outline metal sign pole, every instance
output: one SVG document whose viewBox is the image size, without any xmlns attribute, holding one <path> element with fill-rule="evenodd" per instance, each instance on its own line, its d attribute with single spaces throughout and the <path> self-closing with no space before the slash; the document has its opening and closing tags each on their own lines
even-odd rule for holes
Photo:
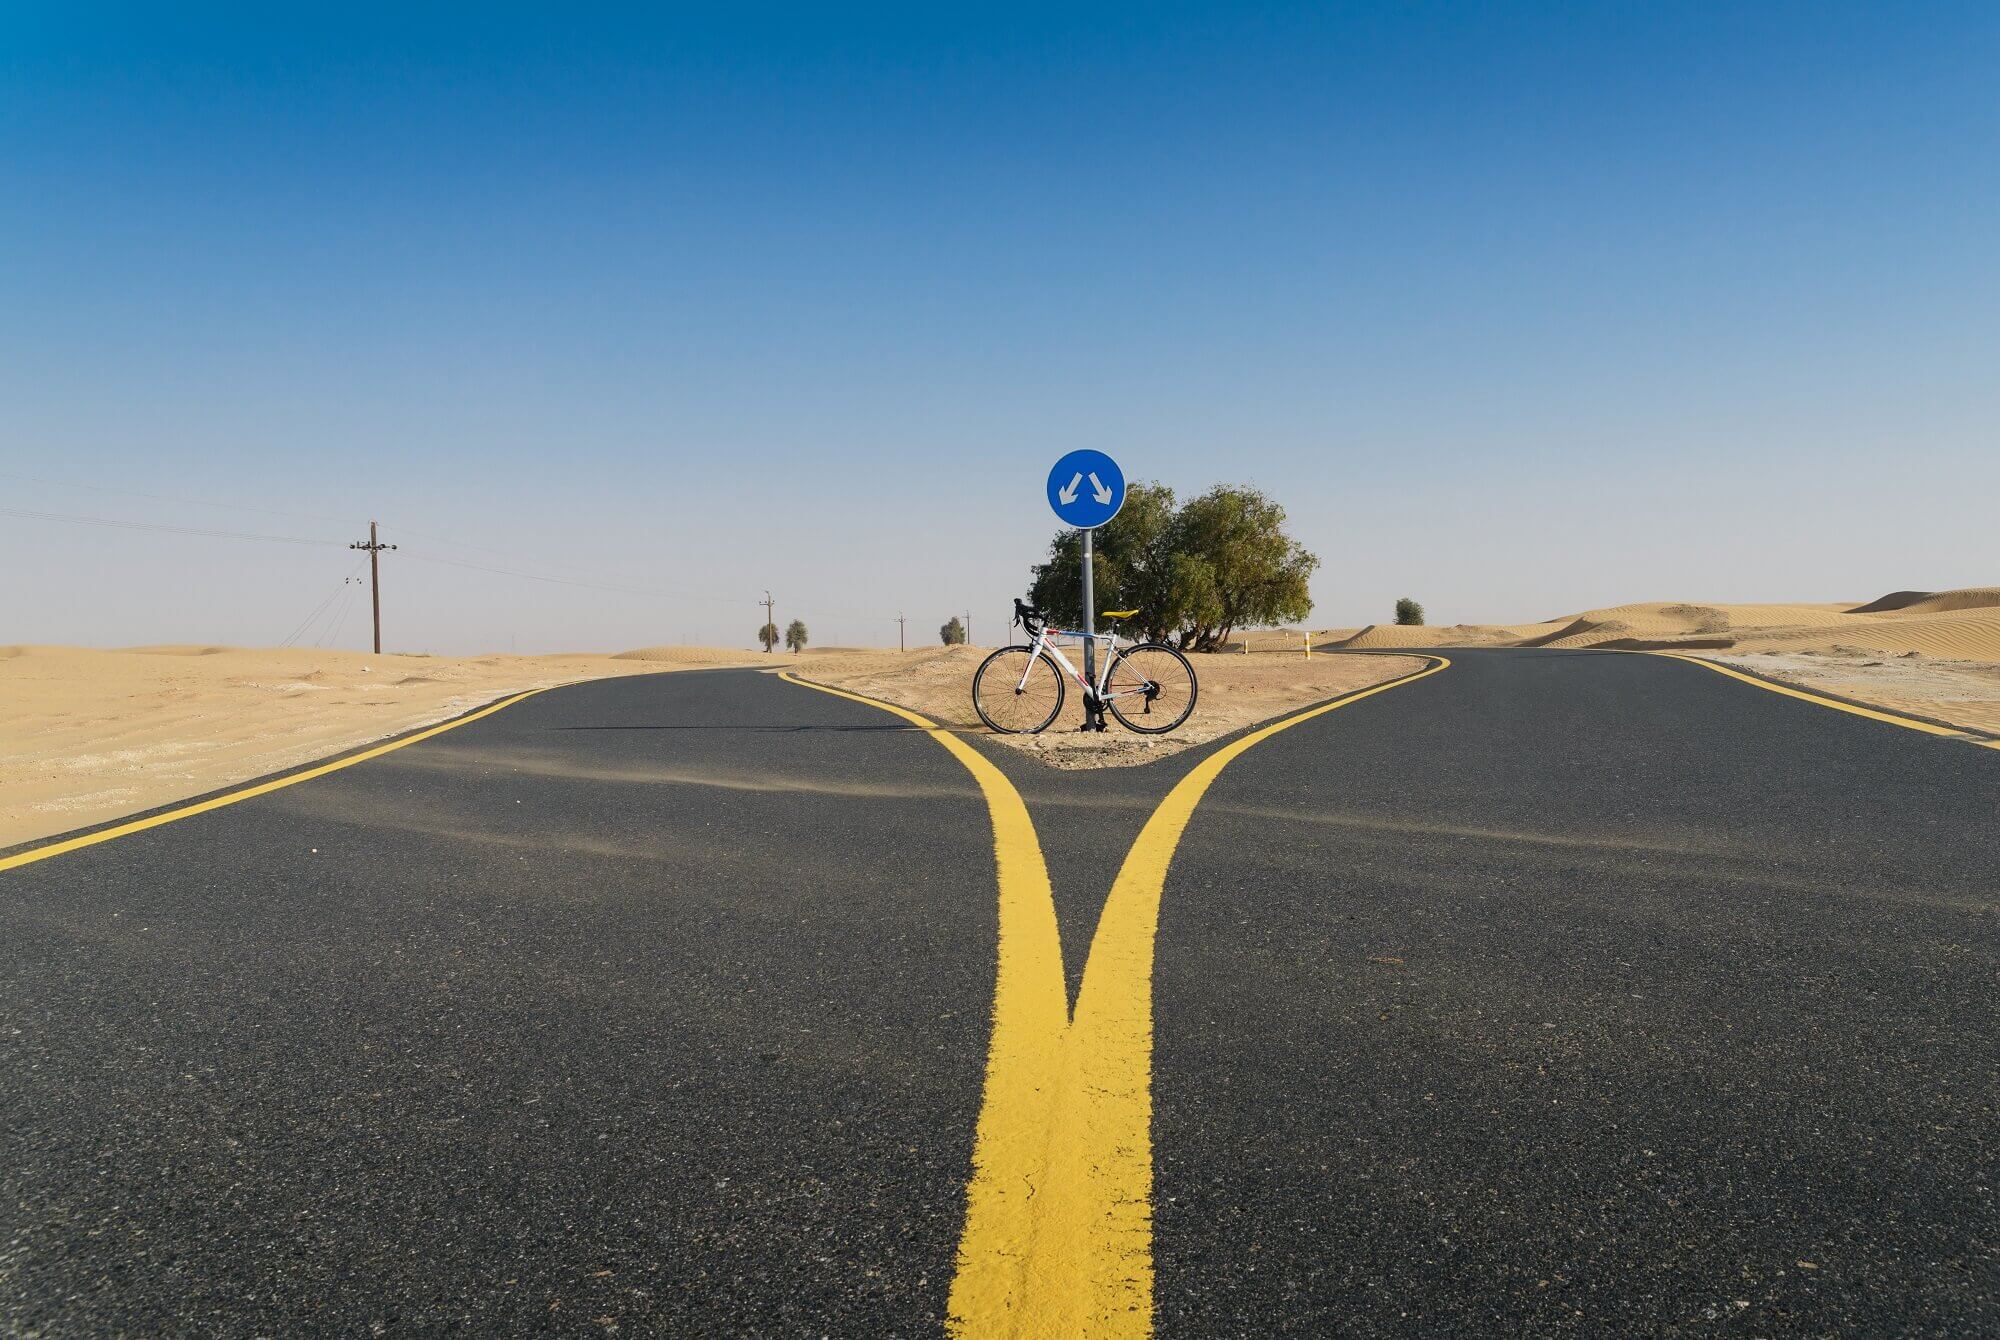
<svg viewBox="0 0 2000 1340">
<path fill-rule="evenodd" d="M 1083 630 L 1086 638 L 1083 649 L 1084 677 L 1091 687 L 1085 698 L 1085 730 L 1104 730 L 1102 710 L 1092 699 L 1097 679 L 1095 666 L 1096 652 L 1094 620 L 1093 530 L 1087 528 L 1082 531 L 1082 596 Z"/>
<path fill-rule="evenodd" d="M 1122 507 L 1126 493 L 1126 480 L 1120 465 L 1108 455 L 1090 449 L 1077 449 L 1064 454 L 1052 468 L 1046 482 L 1046 496 L 1058 520 L 1081 533 L 1082 602 L 1084 646 L 1085 712 L 1084 730 L 1105 730 L 1104 712 L 1096 691 L 1098 651 L 1095 640 L 1094 578 L 1094 529 L 1110 522 Z"/>
</svg>

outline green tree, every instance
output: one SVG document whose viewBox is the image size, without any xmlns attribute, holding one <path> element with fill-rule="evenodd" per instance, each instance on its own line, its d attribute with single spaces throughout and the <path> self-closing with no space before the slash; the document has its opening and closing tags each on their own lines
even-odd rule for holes
<svg viewBox="0 0 2000 1340">
<path fill-rule="evenodd" d="M 772 651 L 779 643 L 781 639 L 781 634 L 774 622 L 768 622 L 761 626 L 756 636 L 757 641 L 767 653 Z"/>
<path fill-rule="evenodd" d="M 1096 531 L 1093 546 L 1093 585 L 1096 608 L 1135 607 L 1141 611 L 1129 627 L 1134 635 L 1150 639 L 1164 638 L 1174 631 L 1164 619 L 1167 571 L 1172 556 L 1166 545 L 1175 515 L 1173 490 L 1157 484 L 1133 482 L 1117 517 Z M 1081 580 L 1081 530 L 1064 530 L 1052 541 L 1048 562 L 1035 566 L 1029 600 L 1052 620 L 1061 625 L 1080 626 L 1082 619 Z"/>
<path fill-rule="evenodd" d="M 1416 600 L 1407 596 L 1398 599 L 1395 604 L 1395 623 L 1399 625 L 1414 626 L 1423 626 L 1425 621 L 1424 607 Z"/>
<path fill-rule="evenodd" d="M 1305 618 L 1311 611 L 1309 580 L 1319 561 L 1283 532 L 1284 509 L 1255 489 L 1221 485 L 1177 508 L 1173 491 L 1157 484 L 1134 483 L 1118 516 L 1095 533 L 1093 579 L 1096 608 L 1121 606 L 1139 609 L 1129 629 L 1141 638 L 1176 641 L 1183 649 L 1209 651 L 1227 639 L 1233 629 Z M 1048 561 L 1035 567 L 1031 599 L 1057 623 L 1074 625 L 1081 620 L 1081 532 L 1063 530 L 1053 540 Z"/>
<path fill-rule="evenodd" d="M 808 630 L 802 621 L 795 619 L 787 626 L 783 641 L 790 652 L 801 653 L 805 650 L 808 640 Z"/>
<path fill-rule="evenodd" d="M 1174 576 L 1173 596 L 1185 606 L 1171 611 L 1183 631 L 1182 646 L 1208 652 L 1227 640 L 1234 629 L 1305 619 L 1311 613 L 1310 579 L 1320 561 L 1284 532 L 1285 510 L 1267 496 L 1252 488 L 1220 485 L 1184 505 L 1176 515 L 1171 542 L 1172 552 L 1198 560 L 1208 568 L 1207 576 L 1188 566 Z"/>
<path fill-rule="evenodd" d="M 940 637 L 943 644 L 949 646 L 966 644 L 967 639 L 966 631 L 958 616 L 954 616 L 940 628 Z"/>
</svg>

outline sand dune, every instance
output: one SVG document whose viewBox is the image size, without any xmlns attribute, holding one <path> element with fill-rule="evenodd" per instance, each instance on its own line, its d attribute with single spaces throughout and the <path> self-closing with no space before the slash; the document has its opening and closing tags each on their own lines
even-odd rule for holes
<svg viewBox="0 0 2000 1340">
<path fill-rule="evenodd" d="M 2000 606 L 2000 587 L 1967 588 L 1927 595 L 1900 608 L 1899 612 L 1905 615 L 1948 612 L 1973 609 L 1991 609 Z"/>
<path fill-rule="evenodd" d="M 1520 635 L 1513 630 L 1494 626 L 1463 624 L 1443 627 L 1390 625 L 1370 625 L 1344 640 L 1315 644 L 1337 646 L 1348 650 L 1426 647 L 1445 645 L 1460 646 L 1501 645 L 1516 641 Z"/>
<path fill-rule="evenodd" d="M 1971 660 L 2000 659 L 2000 609 L 1971 608 L 1934 615 L 1868 624 L 1843 625 L 1836 630 L 1796 627 L 1748 630 L 1736 637 L 1732 649 L 1745 652 L 1856 649 L 1899 655 L 1913 653 L 1934 657 Z"/>
<path fill-rule="evenodd" d="M 2000 586 L 1931 593 L 1901 591 L 1864 605 L 1795 603 L 1723 604 L 1680 602 L 1642 602 L 1594 609 L 1541 624 L 1508 625 L 1466 624 L 1437 627 L 1377 625 L 1319 644 L 1351 649 L 1439 646 L 1518 646 L 1745 650 L 1830 651 L 1840 647 L 1981 659 L 2000 659 Z"/>
<path fill-rule="evenodd" d="M 1896 591 L 1884 595 L 1874 600 L 1852 608 L 1847 612 L 1861 614 L 1900 610 L 1915 602 L 1931 598 L 1933 593 L 1920 591 Z"/>
<path fill-rule="evenodd" d="M 697 668 L 745 664 L 762 664 L 767 659 L 774 664 L 787 659 L 790 653 L 779 652 L 774 654 L 696 646 L 666 645 L 631 650 L 612 654 L 605 659 L 622 662 L 642 662 L 651 667 L 678 666 Z M 488 661 L 500 662 L 512 659 L 507 657 L 488 657 Z M 579 659 L 592 660 L 599 658 L 586 654 L 578 654 Z"/>
</svg>

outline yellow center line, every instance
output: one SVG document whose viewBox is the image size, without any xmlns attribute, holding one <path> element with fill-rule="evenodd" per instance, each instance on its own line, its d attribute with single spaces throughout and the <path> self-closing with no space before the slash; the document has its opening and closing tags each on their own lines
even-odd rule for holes
<svg viewBox="0 0 2000 1340">
<path fill-rule="evenodd" d="M 1449 667 L 1439 656 L 1425 671 L 1335 699 L 1253 731 L 1203 759 L 1160 802 L 1129 849 L 1098 921 L 1072 1016 L 1062 972 L 1060 937 L 1046 865 L 1025 803 L 1002 771 L 955 735 L 907 708 L 782 674 L 790 682 L 886 710 L 920 727 L 952 752 L 978 780 L 992 819 L 999 884 L 999 947 L 992 1035 L 948 1321 L 958 1336 L 1145 1336 L 1151 1334 L 1153 1305 L 1151 1116 L 1152 972 L 1160 902 L 1171 859 L 1202 795 L 1231 760 L 1282 730 Z"/>
</svg>

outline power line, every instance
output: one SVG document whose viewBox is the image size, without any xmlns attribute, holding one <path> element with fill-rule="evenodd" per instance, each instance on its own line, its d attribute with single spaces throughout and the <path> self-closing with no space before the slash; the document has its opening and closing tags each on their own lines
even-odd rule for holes
<svg viewBox="0 0 2000 1340">
<path fill-rule="evenodd" d="M 347 547 L 344 542 L 306 537 L 252 533 L 10 508 L 0 508 L 0 515 L 96 527 L 311 546 Z M 735 605 L 759 602 L 702 595 L 691 592 L 667 591 L 621 584 L 564 578 L 421 554 L 409 554 L 405 556 L 419 561 L 509 576 L 525 580 L 614 591 L 666 599 L 692 599 Z"/>
<path fill-rule="evenodd" d="M 344 526 L 361 524 L 358 520 L 244 504 L 160 494 L 146 491 L 27 475 L 10 471 L 0 471 L 0 478 L 54 487 L 75 489 L 110 495 L 139 498 L 183 505 L 215 508 L 274 516 L 336 523 Z M 505 557 L 514 551 L 469 543 L 433 532 L 410 529 L 392 521 L 388 527 L 405 536 L 422 539 L 459 549 Z M 54 519 L 54 514 L 43 514 L 49 519 Z M 576 569 L 557 569 L 574 573 Z M 123 524 L 104 521 L 100 524 Z"/>
<path fill-rule="evenodd" d="M 430 532 L 412 529 L 393 521 L 383 524 L 401 537 L 424 539 L 450 547 L 502 557 L 510 557 L 516 550 L 477 545 L 443 536 Z M 557 571 L 574 572 L 579 570 L 558 567 Z"/>
<path fill-rule="evenodd" d="M 329 606 L 348 590 L 348 579 L 343 579 L 342 585 L 336 587 L 316 605 L 291 633 L 281 640 L 278 646 L 284 648 L 292 646 L 320 617 Z"/>
<path fill-rule="evenodd" d="M 314 641 L 316 647 L 326 644 L 336 648 L 339 633 L 354 604 L 358 587 L 348 587 L 346 597 L 339 606 L 336 616 Z"/>
<path fill-rule="evenodd" d="M 365 559 L 356 563 L 333 589 L 278 646 L 285 647 L 294 644 L 343 593 L 347 591 L 365 564 Z"/>
<path fill-rule="evenodd" d="M 318 619 L 323 611 L 347 589 L 347 579 L 343 579 L 342 585 L 336 587 L 316 605 L 294 630 L 277 644 L 279 648 L 290 647 L 297 638 Z"/>
<path fill-rule="evenodd" d="M 353 519 L 295 512 L 251 505 L 187 498 L 103 485 L 50 479 L 0 470 L 0 478 L 63 488 L 69 488 L 103 494 L 133 497 L 189 505 L 348 525 L 357 524 Z"/>
<path fill-rule="evenodd" d="M 685 599 L 739 606 L 746 603 L 759 604 L 763 602 L 685 592 L 670 591 L 620 584 L 565 578 L 411 552 L 404 555 L 406 559 L 552 584 L 633 594 L 659 599 Z"/>
<path fill-rule="evenodd" d="M 341 542 L 313 538 L 227 531 L 165 524 L 43 512 L 0 507 L 0 515 L 92 526 L 221 538 L 312 546 L 340 547 Z"/>
</svg>

